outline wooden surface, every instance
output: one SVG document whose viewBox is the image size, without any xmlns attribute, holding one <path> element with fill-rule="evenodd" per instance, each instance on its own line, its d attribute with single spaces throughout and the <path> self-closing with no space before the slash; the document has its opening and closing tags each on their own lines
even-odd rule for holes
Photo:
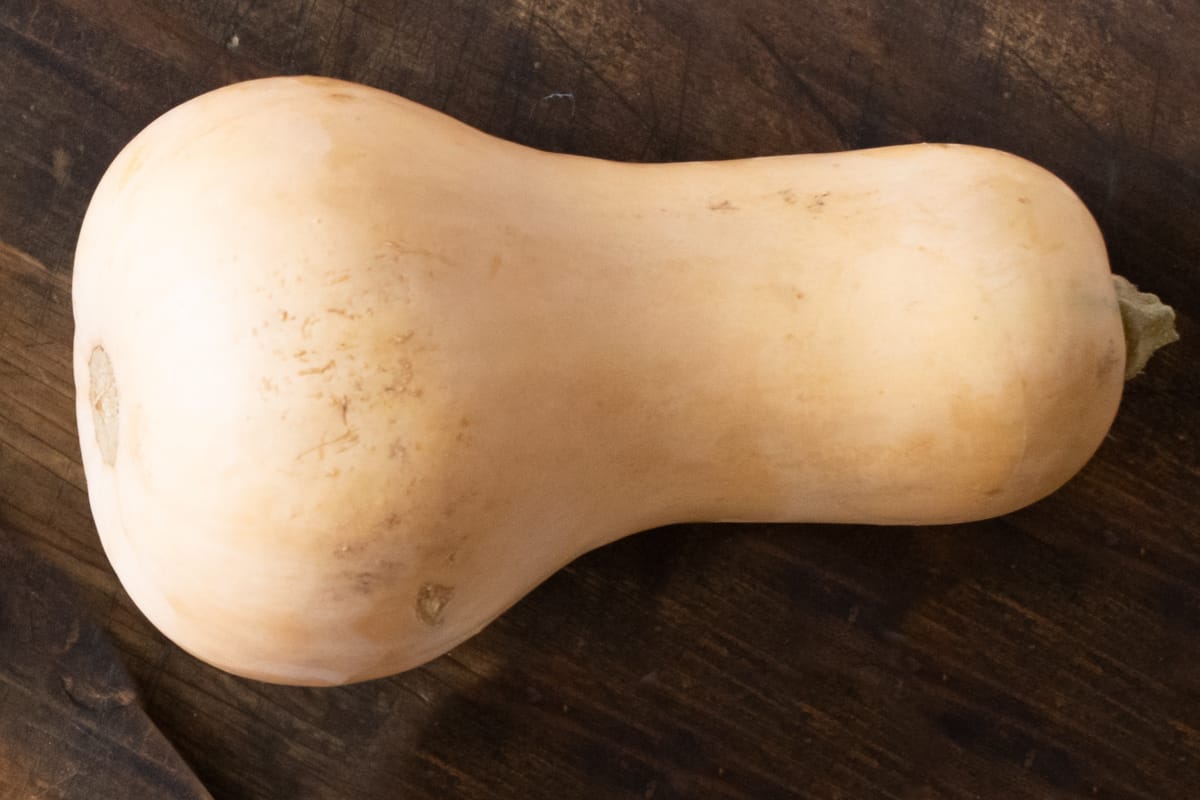
<svg viewBox="0 0 1200 800">
<path fill-rule="evenodd" d="M 0 557 L 5 577 L 0 592 L 0 708 L 0 797 L 137 798 L 147 800 L 204 800 L 209 794 L 135 701 L 138 693 L 109 638 L 79 606 L 70 580 L 43 559 L 33 557 L 10 532 L 0 530 Z"/>
<path fill-rule="evenodd" d="M 1200 790 L 1200 373 L 1200 4 L 1175 0 L 903 0 L 479 0 L 475 1 L 3 0 L 0 4 L 0 527 L 74 584 L 82 610 L 116 645 L 147 713 L 216 798 L 1006 798 L 1194 798 Z M 1182 337 L 1129 386 L 1117 423 L 1095 460 L 1065 489 L 1034 507 L 992 522 L 932 529 L 813 526 L 680 526 L 637 536 L 589 555 L 558 574 L 476 638 L 426 667 L 389 679 L 332 690 L 281 688 L 233 678 L 195 661 L 162 639 L 133 608 L 108 567 L 91 524 L 75 439 L 70 362 L 70 273 L 74 239 L 91 191 L 118 148 L 163 110 L 206 89 L 249 76 L 304 72 L 339 76 L 394 90 L 497 135 L 543 148 L 618 159 L 685 160 L 839 149 L 924 140 L 964 141 L 1009 149 L 1052 168 L 1077 189 L 1102 223 L 1115 269 L 1178 307 Z M 7 690 L 32 663 L 62 674 L 23 683 L 61 694 L 66 665 L 38 650 L 59 642 L 0 632 L 0 795 L 15 797 L 110 797 L 81 756 L 73 782 L 16 788 L 13 732 L 34 701 Z M 126 730 L 105 757 L 137 796 L 148 752 Z M 69 605 L 26 603 L 33 625 L 60 631 Z M 64 713 L 42 720 L 47 739 L 78 741 L 79 721 Z M 35 567 L 1 550 L 0 580 L 12 587 Z"/>
</svg>

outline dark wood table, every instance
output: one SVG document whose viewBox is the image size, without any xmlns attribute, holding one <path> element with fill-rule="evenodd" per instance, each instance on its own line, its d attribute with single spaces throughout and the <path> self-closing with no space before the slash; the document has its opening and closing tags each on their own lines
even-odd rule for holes
<svg viewBox="0 0 1200 800">
<path fill-rule="evenodd" d="M 921 798 L 1191 798 L 1200 796 L 1200 57 L 1200 5 L 1193 1 L 841 0 L 290 0 L 2 0 L 0 17 L 0 625 L 0 797 L 201 797 L 234 798 Z M 111 157 L 143 126 L 172 105 L 229 81 L 277 73 L 321 73 L 388 88 L 499 136 L 545 149 L 628 160 L 690 160 L 843 149 L 926 140 L 969 142 L 1011 150 L 1053 169 L 1079 191 L 1103 226 L 1115 269 L 1177 307 L 1182 336 L 1131 383 L 1111 435 L 1081 476 L 1044 502 L 996 521 L 937 528 L 691 525 L 645 533 L 593 553 L 564 569 L 473 640 L 427 666 L 393 678 L 335 689 L 283 688 L 231 677 L 192 659 L 167 642 L 134 609 L 105 561 L 90 517 L 73 422 L 70 281 L 74 241 L 90 194 Z"/>
</svg>

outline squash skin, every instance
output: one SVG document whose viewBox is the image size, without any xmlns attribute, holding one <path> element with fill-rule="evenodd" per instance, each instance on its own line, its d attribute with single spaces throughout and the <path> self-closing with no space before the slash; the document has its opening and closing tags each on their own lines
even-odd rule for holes
<svg viewBox="0 0 1200 800">
<path fill-rule="evenodd" d="M 934 525 L 1000 516 L 1049 495 L 1083 467 L 1110 428 L 1123 390 L 1124 339 L 1103 240 L 1084 204 L 1050 172 L 1009 154 L 969 146 L 923 145 L 712 163 L 636 165 L 549 154 L 501 141 L 384 91 L 322 78 L 271 78 L 224 87 L 167 112 L 123 149 L 97 188 L 81 232 L 74 271 L 76 406 L 90 501 L 105 551 L 137 606 L 179 646 L 226 671 L 269 681 L 320 686 L 363 680 L 416 667 L 464 641 L 575 556 L 640 529 L 698 519 Z M 92 385 L 98 347 L 109 360 L 116 401 Z"/>
</svg>

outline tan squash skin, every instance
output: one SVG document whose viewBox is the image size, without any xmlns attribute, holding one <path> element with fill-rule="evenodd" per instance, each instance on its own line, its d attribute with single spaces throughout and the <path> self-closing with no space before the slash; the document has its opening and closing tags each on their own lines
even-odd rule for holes
<svg viewBox="0 0 1200 800">
<path fill-rule="evenodd" d="M 394 95 L 331 80 L 280 78 L 234 85 L 189 102 L 156 121 L 120 154 L 98 188 L 81 233 L 74 276 L 78 418 L 91 503 L 105 548 L 130 595 L 154 623 L 186 650 L 233 673 L 284 683 L 336 685 L 419 666 L 464 640 L 577 555 L 633 532 L 681 520 L 737 520 L 936 524 L 998 516 L 1046 496 L 1079 470 L 1102 441 L 1119 405 L 1124 359 L 1122 331 L 1103 242 L 1085 206 L 1053 175 L 1014 156 L 979 148 L 929 145 L 718 163 L 631 165 L 547 154 L 499 141 Z"/>
</svg>

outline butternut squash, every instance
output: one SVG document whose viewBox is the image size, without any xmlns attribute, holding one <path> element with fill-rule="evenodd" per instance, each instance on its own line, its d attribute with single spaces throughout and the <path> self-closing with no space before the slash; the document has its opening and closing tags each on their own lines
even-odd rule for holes
<svg viewBox="0 0 1200 800">
<path fill-rule="evenodd" d="M 460 644 L 573 557 L 630 533 L 677 521 L 736 520 L 894 524 L 945 524 L 1002 515 L 1052 493 L 1084 465 L 1108 431 L 1122 393 L 1125 350 L 1113 282 L 1098 226 L 1071 190 L 1047 171 L 1013 155 L 970 146 L 924 145 L 711 163 L 637 165 L 550 154 L 500 141 L 404 99 L 359 85 L 317 78 L 275 78 L 233 85 L 189 101 L 154 122 L 122 151 L 97 188 L 80 235 L 74 277 L 78 421 L 90 500 L 104 547 L 126 589 L 151 621 L 188 652 L 234 673 L 270 681 L 315 685 L 357 681 L 412 668 Z"/>
</svg>

